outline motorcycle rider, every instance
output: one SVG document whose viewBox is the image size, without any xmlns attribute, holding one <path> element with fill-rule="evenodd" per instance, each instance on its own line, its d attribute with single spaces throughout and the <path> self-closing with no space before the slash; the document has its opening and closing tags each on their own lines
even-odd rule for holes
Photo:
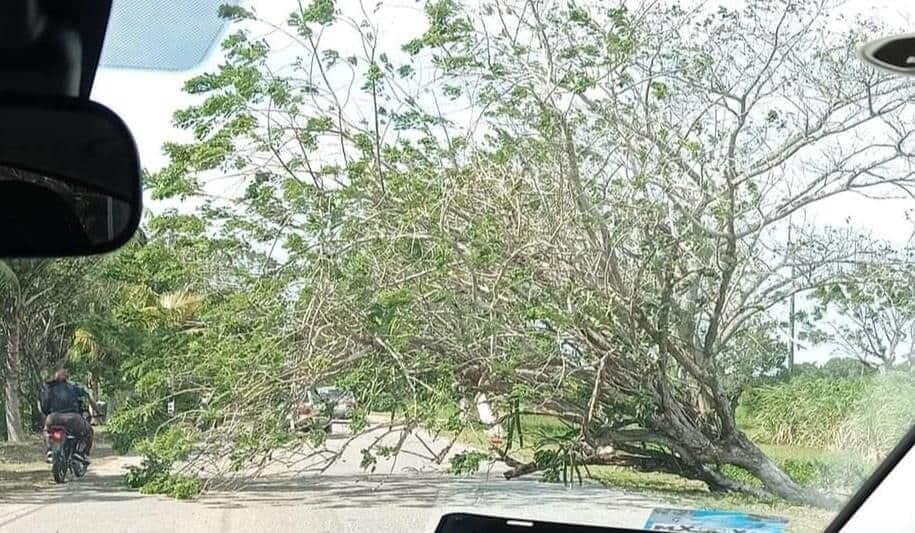
<svg viewBox="0 0 915 533">
<path fill-rule="evenodd" d="M 71 434 L 80 439 L 81 446 L 78 446 L 74 456 L 88 464 L 88 457 L 92 447 L 93 431 L 91 424 L 83 417 L 82 400 L 86 399 L 95 412 L 100 412 L 98 407 L 90 392 L 79 384 L 70 382 L 68 372 L 64 367 L 55 371 L 54 378 L 44 383 L 41 395 L 41 410 L 46 415 L 44 425 L 45 433 L 52 426 L 62 426 Z M 50 441 L 48 441 L 47 458 L 50 462 L 52 454 L 50 447 Z"/>
</svg>

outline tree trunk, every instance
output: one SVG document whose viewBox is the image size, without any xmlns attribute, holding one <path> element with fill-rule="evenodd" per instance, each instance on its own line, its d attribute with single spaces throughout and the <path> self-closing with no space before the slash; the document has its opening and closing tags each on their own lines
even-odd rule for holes
<svg viewBox="0 0 915 533">
<path fill-rule="evenodd" d="M 20 382 L 19 378 L 21 365 L 21 345 L 18 328 L 14 321 L 8 330 L 5 370 L 4 403 L 7 434 L 7 440 L 11 442 L 21 442 L 25 437 L 21 421 Z"/>
<path fill-rule="evenodd" d="M 756 493 L 722 475 L 718 470 L 718 465 L 729 464 L 743 468 L 759 480 L 765 493 L 798 504 L 829 508 L 834 507 L 839 503 L 815 490 L 802 487 L 793 480 L 735 425 L 732 410 L 717 409 L 718 418 L 731 417 L 728 424 L 720 424 L 734 429 L 724 431 L 720 437 L 710 438 L 688 420 L 678 417 L 669 416 L 662 419 L 656 428 L 659 433 L 666 436 L 673 451 L 679 452 L 678 460 L 687 465 L 687 476 L 706 482 L 710 489 Z"/>
<path fill-rule="evenodd" d="M 725 462 L 738 466 L 748 471 L 761 481 L 766 492 L 788 501 L 800 504 L 826 508 L 833 508 L 840 504 L 837 500 L 812 489 L 802 487 L 791 478 L 755 444 L 748 439 L 741 431 L 728 444 L 729 449 L 723 454 Z"/>
<path fill-rule="evenodd" d="M 690 457 L 688 448 L 698 442 L 687 444 L 679 443 L 675 446 L 687 455 L 645 449 L 640 446 L 621 445 L 621 450 L 608 453 L 599 452 L 581 458 L 581 465 L 609 465 L 635 469 L 641 472 L 663 472 L 703 482 L 714 492 L 738 492 L 761 498 L 777 497 L 793 503 L 824 508 L 836 508 L 840 502 L 836 499 L 799 485 L 787 475 L 753 443 L 741 435 L 723 447 L 708 446 L 695 450 L 696 455 Z M 507 480 L 540 471 L 542 466 L 533 461 L 523 462 L 502 453 L 500 459 L 510 468 L 502 474 Z M 744 468 L 763 483 L 761 488 L 732 479 L 720 472 L 719 466 L 723 464 L 730 464 Z"/>
</svg>

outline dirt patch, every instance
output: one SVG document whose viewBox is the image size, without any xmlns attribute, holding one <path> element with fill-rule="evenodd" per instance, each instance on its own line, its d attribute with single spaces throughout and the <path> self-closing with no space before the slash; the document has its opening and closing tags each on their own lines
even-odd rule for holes
<svg viewBox="0 0 915 533">
<path fill-rule="evenodd" d="M 28 436 L 24 442 L 18 443 L 0 442 L 0 495 L 10 491 L 40 490 L 54 485 L 49 465 L 45 463 L 45 444 L 43 438 L 37 434 Z M 113 451 L 103 429 L 96 428 L 95 443 L 91 458 L 94 464 L 109 457 L 116 455 Z"/>
<path fill-rule="evenodd" d="M 40 436 L 28 436 L 26 441 L 19 443 L 0 443 L 0 494 L 14 490 L 36 490 L 48 485 L 51 480 L 49 468 L 43 461 L 45 448 Z"/>
</svg>

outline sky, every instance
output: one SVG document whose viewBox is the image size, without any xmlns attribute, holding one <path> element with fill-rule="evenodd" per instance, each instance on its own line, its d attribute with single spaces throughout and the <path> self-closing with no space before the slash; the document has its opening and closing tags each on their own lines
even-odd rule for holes
<svg viewBox="0 0 915 533">
<path fill-rule="evenodd" d="M 92 98 L 112 109 L 122 117 L 133 133 L 139 149 L 143 167 L 154 171 L 168 162 L 161 149 L 165 140 L 188 140 L 187 134 L 175 128 L 171 122 L 174 111 L 193 103 L 194 99 L 181 91 L 184 81 L 196 74 L 214 69 L 220 61 L 218 38 L 200 64 L 192 68 L 179 71 L 145 70 L 103 66 L 97 73 Z M 906 218 L 906 211 L 910 206 L 905 202 L 873 204 L 854 197 L 845 197 L 830 203 L 829 208 L 808 214 L 815 222 L 837 224 L 848 221 L 855 226 L 871 231 L 874 235 L 900 243 L 908 241 L 912 236 L 913 226 Z M 383 45 L 390 38 L 401 44 L 412 34 L 421 32 L 424 25 L 423 4 L 408 0 L 385 2 L 385 8 L 372 18 L 376 21 L 379 40 Z M 850 15 L 856 12 L 878 13 L 895 23 L 915 28 L 915 2 L 851 0 L 840 7 Z M 296 4 L 296 0 L 249 0 L 240 2 L 247 7 L 252 7 L 262 16 L 281 25 Z M 155 13 L 149 26 L 138 30 L 135 47 L 142 50 L 142 56 L 148 59 L 155 57 L 141 39 L 156 36 L 175 39 L 174 31 L 163 33 L 154 29 L 163 25 L 163 17 L 168 13 Z M 800 349 L 797 361 L 820 361 L 830 356 L 829 349 Z M 119 39 L 109 46 L 123 52 L 122 40 L 132 33 L 117 26 L 112 38 Z M 163 203 L 147 203 L 147 208 L 154 211 L 176 205 L 176 200 Z M 327 36 L 340 41 L 332 44 L 343 51 L 349 45 L 345 36 Z M 736 7 L 740 1 L 724 1 L 711 3 Z M 370 11 L 376 4 L 375 0 L 363 2 Z M 213 0 L 198 0 L 209 5 L 221 4 Z M 346 0 L 348 7 L 357 6 L 357 0 Z M 213 28 L 208 28 L 206 34 L 219 37 Z M 128 24 L 127 17 L 121 17 L 120 24 Z"/>
<path fill-rule="evenodd" d="M 212 70 L 220 63 L 219 43 L 215 43 L 201 63 L 193 68 L 179 71 L 146 70 L 103 66 L 98 71 L 92 93 L 93 99 L 111 108 L 123 118 L 134 134 L 140 151 L 143 167 L 150 169 L 159 168 L 167 162 L 161 150 L 162 141 L 185 138 L 182 132 L 172 126 L 172 115 L 174 111 L 193 102 L 192 98 L 180 91 L 184 81 L 196 74 Z M 394 2 L 385 2 L 386 8 L 373 18 L 378 24 L 380 41 L 396 39 L 403 43 L 404 34 L 412 30 L 419 34 L 424 26 L 424 17 L 421 4 L 410 0 L 401 0 Z M 278 24 L 283 24 L 297 4 L 297 0 L 251 0 L 240 3 L 246 7 L 255 9 L 259 15 Z M 324 41 L 341 50 L 351 47 L 344 37 L 335 39 L 333 35 L 324 36 Z M 143 51 L 136 54 L 145 59 L 156 55 Z M 364 2 L 366 6 L 374 6 L 375 0 Z M 213 3 L 213 0 L 192 0 Z M 143 47 L 144 43 L 138 42 L 137 47 Z M 355 4 L 358 0 L 348 0 Z"/>
<path fill-rule="evenodd" d="M 109 107 L 121 116 L 133 133 L 140 153 L 142 167 L 153 172 L 168 163 L 161 146 L 164 141 L 190 141 L 188 134 L 174 127 L 172 123 L 172 116 L 175 111 L 195 102 L 193 97 L 182 92 L 182 84 L 193 75 L 215 70 L 221 59 L 219 40 L 235 28 L 227 27 L 219 34 L 201 63 L 192 68 L 178 71 L 152 70 L 103 66 L 98 70 L 91 98 Z M 384 2 L 385 8 L 371 15 L 377 26 L 379 49 L 393 48 L 396 52 L 412 30 L 418 36 L 425 28 L 425 16 L 421 3 L 411 0 L 392 0 Z M 285 26 L 285 21 L 298 4 L 298 0 L 243 0 L 237 3 L 254 10 L 262 17 L 280 26 Z M 288 38 L 274 31 L 265 31 L 263 25 L 257 25 L 256 34 L 271 41 L 272 57 L 282 58 L 284 49 L 290 48 Z M 322 43 L 342 51 L 353 48 L 353 33 L 337 34 L 323 34 Z M 137 48 L 136 59 L 145 63 L 158 55 L 147 50 L 149 44 L 142 41 L 143 35 L 150 35 L 142 29 L 142 35 L 131 47 Z M 376 4 L 376 0 L 347 0 L 346 4 L 354 10 L 361 1 L 369 11 Z M 181 47 L 170 46 L 161 54 L 182 63 L 173 53 Z M 176 202 L 170 201 L 158 204 L 147 202 L 146 208 L 174 207 Z M 181 0 L 188 3 L 197 2 L 216 5 L 226 3 L 222 0 Z M 240 191 L 240 181 L 235 181 L 235 190 L 218 191 L 223 196 Z M 111 44 L 119 50 L 118 56 L 122 58 L 125 53 L 124 47 Z M 122 37 L 130 32 L 120 29 L 114 37 Z M 102 60 L 109 56 L 106 43 Z M 196 31 L 196 27 L 188 26 L 189 30 Z M 144 0 L 126 0 L 130 3 Z M 131 7 L 132 12 L 142 9 Z"/>
</svg>

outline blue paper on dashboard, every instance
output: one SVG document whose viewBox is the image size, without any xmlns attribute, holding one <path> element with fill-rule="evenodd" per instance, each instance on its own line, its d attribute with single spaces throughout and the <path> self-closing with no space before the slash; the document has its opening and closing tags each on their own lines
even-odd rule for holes
<svg viewBox="0 0 915 533">
<path fill-rule="evenodd" d="M 666 508 L 655 508 L 650 516 L 644 527 L 652 531 L 669 531 L 699 533 L 785 533 L 788 523 L 787 519 L 729 511 L 672 509 Z"/>
</svg>

